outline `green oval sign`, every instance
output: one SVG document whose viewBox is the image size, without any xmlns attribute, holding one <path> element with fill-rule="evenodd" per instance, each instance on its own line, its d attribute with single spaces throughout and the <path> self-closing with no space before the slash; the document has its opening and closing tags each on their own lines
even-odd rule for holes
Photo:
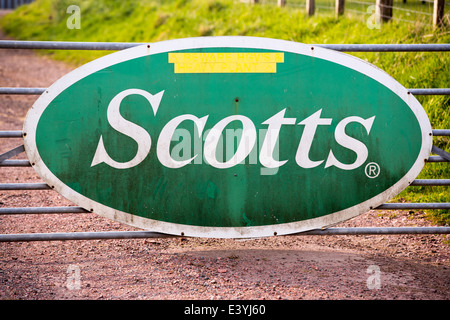
<svg viewBox="0 0 450 320">
<path fill-rule="evenodd" d="M 213 37 L 184 39 L 139 46 L 108 55 L 78 68 L 55 83 L 39 98 L 29 112 L 24 125 L 26 152 L 35 169 L 44 180 L 67 199 L 98 214 L 136 227 L 169 234 L 208 237 L 255 237 L 288 234 L 329 226 L 363 213 L 387 201 L 409 185 L 419 173 L 430 153 L 432 144 L 431 129 L 426 113 L 416 99 L 403 87 L 383 71 L 352 56 L 317 47 L 280 40 L 244 37 Z"/>
</svg>

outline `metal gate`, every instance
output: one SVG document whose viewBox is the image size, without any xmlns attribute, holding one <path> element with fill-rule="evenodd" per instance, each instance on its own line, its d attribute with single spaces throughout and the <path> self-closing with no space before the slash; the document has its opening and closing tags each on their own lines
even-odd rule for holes
<svg viewBox="0 0 450 320">
<path fill-rule="evenodd" d="M 108 232 L 41 233 L 0 234 L 0 242 L 67 240 L 120 239 L 170 237 L 176 236 L 149 231 L 111 231 Z M 64 50 L 120 50 L 143 44 L 139 43 L 64 42 L 40 41 L 8 41 L 0 41 L 0 49 L 41 49 Z M 336 227 L 299 233 L 295 235 L 366 235 L 397 234 L 450 234 L 450 227 L 414 227 L 340 228 Z M 334 50 L 348 52 L 450 52 L 450 44 L 335 44 L 314 45 Z M 45 214 L 58 214 L 62 213 L 73 214 L 90 212 L 81 207 L 75 206 L 65 207 L 26 207 L 0 208 L 0 215 Z M 409 210 L 413 209 L 424 210 L 450 209 L 450 202 L 442 203 L 385 203 L 374 210 Z M 27 159 L 13 160 L 10 159 L 24 152 L 24 147 L 21 145 L 0 155 L 0 167 L 30 167 L 31 163 Z M 15 190 L 51 190 L 51 187 L 44 183 L 0 183 L 0 191 Z M 41 95 L 47 88 L 22 88 L 0 87 L 0 95 Z M 450 95 L 450 88 L 416 88 L 407 90 L 414 95 Z M 416 179 L 410 185 L 411 187 L 418 186 L 450 186 L 450 179 Z M 450 154 L 434 145 L 431 152 L 437 155 L 428 157 L 427 166 L 437 162 L 450 162 Z M 16 131 L 0 131 L 0 139 L 20 139 L 24 137 L 21 130 Z M 450 129 L 433 129 L 433 136 L 450 136 Z"/>
</svg>

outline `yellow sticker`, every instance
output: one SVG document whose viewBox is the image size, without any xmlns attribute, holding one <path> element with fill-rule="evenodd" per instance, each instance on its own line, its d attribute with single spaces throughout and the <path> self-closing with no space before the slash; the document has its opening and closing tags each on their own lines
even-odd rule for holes
<svg viewBox="0 0 450 320">
<path fill-rule="evenodd" d="M 174 72 L 177 73 L 276 73 L 277 67 L 277 63 L 284 63 L 284 53 L 280 52 L 254 52 L 238 53 L 234 52 L 220 53 L 169 53 L 169 63 L 174 63 Z"/>
</svg>

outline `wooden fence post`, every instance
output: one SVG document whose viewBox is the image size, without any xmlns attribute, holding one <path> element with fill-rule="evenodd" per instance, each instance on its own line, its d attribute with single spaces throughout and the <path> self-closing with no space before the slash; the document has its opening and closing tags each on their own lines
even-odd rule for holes
<svg viewBox="0 0 450 320">
<path fill-rule="evenodd" d="M 286 0 L 278 0 L 278 6 L 280 7 L 284 7 L 286 4 Z"/>
<path fill-rule="evenodd" d="M 335 3 L 336 8 L 335 6 L 336 17 L 337 17 L 344 14 L 345 0 L 336 0 Z"/>
<path fill-rule="evenodd" d="M 434 0 L 433 17 L 433 26 L 436 27 L 440 26 L 442 24 L 443 20 L 444 12 L 445 0 Z"/>
<path fill-rule="evenodd" d="M 376 9 L 379 15 L 380 19 L 380 21 L 385 22 L 389 21 L 392 18 L 393 0 L 376 0 Z"/>
<path fill-rule="evenodd" d="M 310 16 L 314 15 L 315 9 L 315 0 L 306 0 L 306 11 L 309 16 Z"/>
<path fill-rule="evenodd" d="M 260 1 L 258 0 L 250 0 L 250 3 L 253 5 L 258 3 Z"/>
</svg>

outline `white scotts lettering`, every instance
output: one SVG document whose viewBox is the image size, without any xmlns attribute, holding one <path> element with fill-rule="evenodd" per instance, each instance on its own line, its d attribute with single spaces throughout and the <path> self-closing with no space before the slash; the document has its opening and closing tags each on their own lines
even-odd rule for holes
<svg viewBox="0 0 450 320">
<path fill-rule="evenodd" d="M 217 168 L 223 169 L 232 167 L 241 162 L 244 161 L 254 147 L 256 140 L 256 129 L 252 121 L 247 117 L 239 115 L 233 115 L 235 116 L 230 116 L 220 121 L 211 129 L 206 137 L 204 145 L 204 157 L 208 164 Z M 224 162 L 219 162 L 216 157 L 216 150 L 223 131 L 228 124 L 233 121 L 240 121 L 243 126 L 241 139 L 236 151 L 232 158 Z"/>
<path fill-rule="evenodd" d="M 369 134 L 375 118 L 375 116 L 367 119 L 363 119 L 359 117 L 354 116 L 343 119 L 337 126 L 335 132 L 335 136 L 336 142 L 342 146 L 355 152 L 357 156 L 355 162 L 351 164 L 344 164 L 338 161 L 331 150 L 325 165 L 325 168 L 332 166 L 335 166 L 341 169 L 346 170 L 351 170 L 357 168 L 363 164 L 367 160 L 368 154 L 368 150 L 366 146 L 361 142 L 349 136 L 345 132 L 345 128 L 348 124 L 352 122 L 356 122 L 361 123 Z"/>
<path fill-rule="evenodd" d="M 203 147 L 203 157 L 208 164 L 216 168 L 223 169 L 230 168 L 244 161 L 255 147 L 257 134 L 254 123 L 247 117 L 240 115 L 234 115 L 222 119 L 210 129 L 206 135 Z M 125 162 L 117 162 L 108 155 L 101 136 L 91 164 L 93 166 L 103 163 L 118 169 L 125 169 L 133 167 L 141 163 L 147 156 L 151 148 L 151 137 L 145 129 L 123 118 L 119 111 L 122 100 L 129 95 L 136 94 L 145 97 L 152 107 L 153 113 L 156 116 L 164 91 L 153 95 L 141 89 L 128 89 L 118 94 L 111 100 L 107 110 L 107 118 L 110 125 L 117 131 L 135 140 L 138 145 L 138 149 L 133 159 Z M 352 151 L 356 154 L 356 160 L 350 164 L 344 164 L 337 159 L 331 149 L 325 163 L 325 168 L 334 166 L 343 170 L 352 170 L 358 168 L 368 159 L 368 149 L 362 142 L 346 134 L 345 129 L 348 124 L 354 122 L 362 124 L 369 136 L 375 116 L 365 119 L 355 116 L 350 116 L 342 120 L 337 124 L 334 135 L 336 142 L 341 146 Z M 184 121 L 193 121 L 197 128 L 199 137 L 201 138 L 209 115 L 200 118 L 190 114 L 184 114 L 176 117 L 168 122 L 163 128 L 159 136 L 156 149 L 157 157 L 161 164 L 169 168 L 180 168 L 192 162 L 197 163 L 198 153 L 188 159 L 177 160 L 172 157 L 171 142 L 179 125 Z M 274 159 L 275 147 L 279 138 L 280 129 L 284 125 L 295 125 L 297 118 L 285 118 L 285 108 L 279 112 L 262 123 L 268 126 L 260 151 L 259 160 L 262 166 L 266 168 L 277 168 L 285 164 L 288 160 L 279 161 Z M 303 168 L 313 168 L 322 164 L 326 159 L 314 161 L 309 158 L 309 154 L 318 125 L 329 125 L 333 122 L 331 118 L 321 118 L 321 109 L 297 124 L 304 127 L 295 158 L 297 164 Z M 222 162 L 217 159 L 217 149 L 226 126 L 234 121 L 240 121 L 242 125 L 240 142 L 234 154 L 226 161 Z"/>
<path fill-rule="evenodd" d="M 330 125 L 333 119 L 327 118 L 320 118 L 322 110 L 321 109 L 312 115 L 300 122 L 299 125 L 303 125 L 305 126 L 303 134 L 300 141 L 296 156 L 296 161 L 298 165 L 304 168 L 312 168 L 317 166 L 321 164 L 324 160 L 318 161 L 313 161 L 309 159 L 309 153 L 314 137 L 318 125 Z"/>
<path fill-rule="evenodd" d="M 117 162 L 110 157 L 105 149 L 102 136 L 101 136 L 92 162 L 91 167 L 104 162 L 110 166 L 119 169 L 125 169 L 133 167 L 142 162 L 149 153 L 151 146 L 151 138 L 147 131 L 134 123 L 123 118 L 120 113 L 120 105 L 123 99 L 128 96 L 134 94 L 140 95 L 146 98 L 152 107 L 154 115 L 156 115 L 164 91 L 160 92 L 154 96 L 146 91 L 139 89 L 129 89 L 121 92 L 112 99 L 107 109 L 107 118 L 110 125 L 117 131 L 128 136 L 136 141 L 138 145 L 138 149 L 136 155 L 132 160 L 125 162 Z"/>
<path fill-rule="evenodd" d="M 274 159 L 273 156 L 275 146 L 278 140 L 280 130 L 282 125 L 295 125 L 296 119 L 294 118 L 284 118 L 286 108 L 273 116 L 262 123 L 263 124 L 267 124 L 268 126 L 267 132 L 260 151 L 260 162 L 264 167 L 271 168 L 276 168 L 281 166 L 285 164 L 288 160 L 280 161 Z"/>
</svg>

